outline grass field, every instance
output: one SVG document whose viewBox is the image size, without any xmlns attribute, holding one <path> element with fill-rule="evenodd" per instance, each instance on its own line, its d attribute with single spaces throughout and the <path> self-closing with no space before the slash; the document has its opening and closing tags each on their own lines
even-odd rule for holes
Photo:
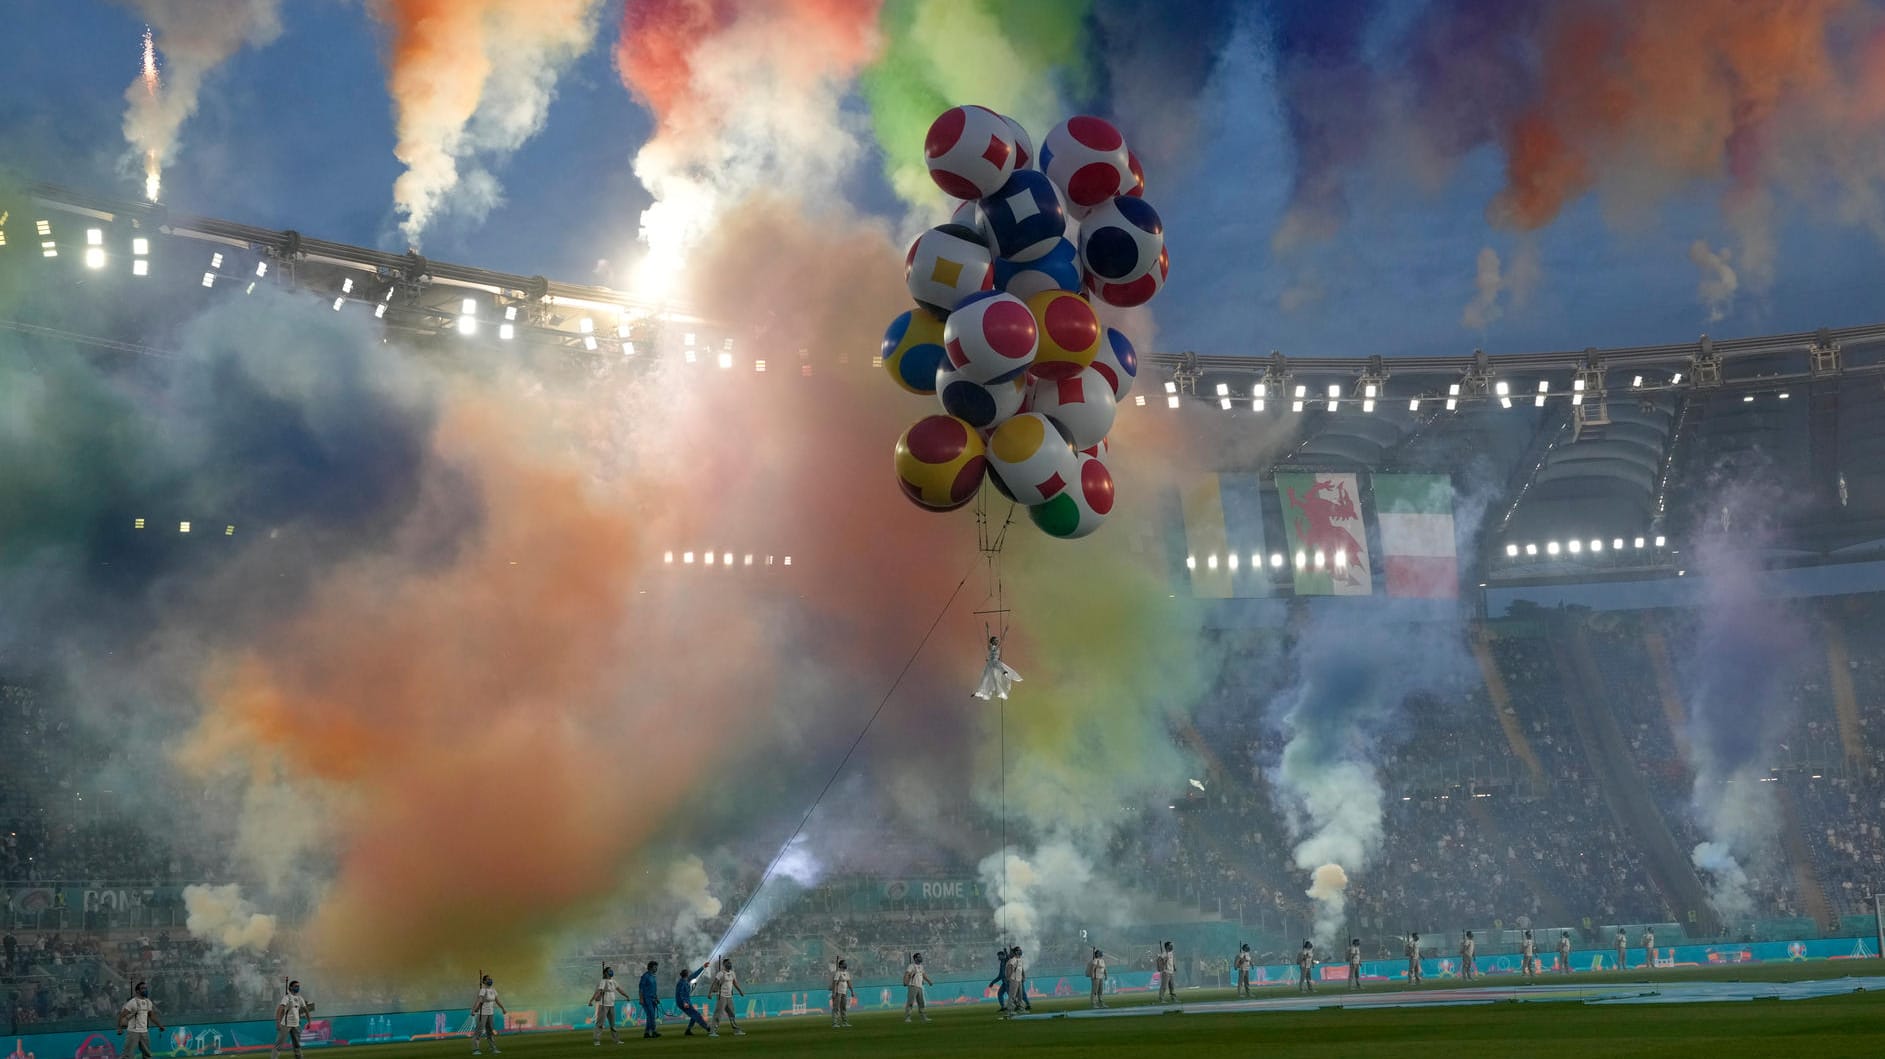
<svg viewBox="0 0 1885 1059">
<path fill-rule="evenodd" d="M 750 1021 L 747 1037 L 685 1038 L 678 1027 L 664 1027 L 661 1040 L 642 1040 L 638 1027 L 627 1030 L 622 1046 L 592 1047 L 588 1031 L 516 1036 L 503 1041 L 505 1059 L 579 1059 L 628 1050 L 725 1050 L 758 1055 L 864 1055 L 1096 1057 L 1175 1049 L 1224 1056 L 1432 1056 L 1467 1050 L 1479 1055 L 1517 1054 L 1521 1049 L 1556 1056 L 1885 1056 L 1885 993 L 1860 993 L 1812 1000 L 1606 1006 L 1573 1003 L 1501 1003 L 1454 1007 L 1288 1013 L 1171 1014 L 1156 1017 L 1008 1022 L 997 1018 L 992 1004 L 933 1011 L 933 1023 L 905 1025 L 899 1012 L 856 1015 L 851 1030 L 834 1030 L 823 1016 Z M 1885 970 L 1878 961 L 1823 963 L 1575 975 L 1576 985 L 1656 984 L 1691 981 L 1782 981 L 1871 975 Z M 372 1047 L 369 1059 L 446 1059 L 470 1054 L 465 1040 Z M 1229 990 L 1194 990 L 1182 994 L 1187 1006 L 1232 998 Z M 1040 1000 L 1036 1013 L 1085 1007 L 1085 1000 Z M 1502 985 L 1514 979 L 1499 976 L 1472 984 Z M 1145 999 L 1120 997 L 1115 1006 L 1148 1003 Z M 1430 983 L 1426 989 L 1457 988 L 1460 982 Z M 1293 990 L 1271 988 L 1265 995 L 1293 996 Z"/>
</svg>

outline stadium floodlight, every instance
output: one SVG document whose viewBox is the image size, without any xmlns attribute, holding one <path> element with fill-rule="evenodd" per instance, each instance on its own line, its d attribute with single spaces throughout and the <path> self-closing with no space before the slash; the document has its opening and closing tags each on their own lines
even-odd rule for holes
<svg viewBox="0 0 1885 1059">
<path fill-rule="evenodd" d="M 41 242 L 42 257 L 49 259 L 58 257 L 56 241 L 46 240 Z"/>
<path fill-rule="evenodd" d="M 696 334 L 693 332 L 686 332 L 683 336 L 683 343 L 684 347 L 693 348 L 696 343 Z"/>
<path fill-rule="evenodd" d="M 514 305 L 507 305 L 504 310 L 503 319 L 508 322 L 514 322 L 517 318 L 517 307 Z"/>
<path fill-rule="evenodd" d="M 1307 558 L 1304 550 L 1299 549 L 1295 554 L 1295 565 L 1297 569 L 1304 569 L 1307 564 Z"/>
<path fill-rule="evenodd" d="M 1319 549 L 1313 554 L 1313 565 L 1315 569 L 1319 570 L 1323 568 L 1326 562 L 1326 554 L 1323 550 Z"/>
<path fill-rule="evenodd" d="M 1218 567 L 1218 557 L 1214 552 L 1207 557 L 1207 569 L 1215 571 Z"/>
<path fill-rule="evenodd" d="M 1371 398 L 1365 398 L 1362 403 L 1362 411 L 1365 413 L 1373 413 L 1376 402 Z"/>
<path fill-rule="evenodd" d="M 503 341 L 510 341 L 515 339 L 515 325 L 508 322 L 500 324 L 498 332 L 499 338 Z"/>
<path fill-rule="evenodd" d="M 470 315 L 475 316 L 477 307 L 475 299 L 467 297 L 462 300 L 461 305 L 461 315 Z"/>
<path fill-rule="evenodd" d="M 102 247 L 93 246 L 87 248 L 84 255 L 84 262 L 87 268 L 96 270 L 104 267 L 106 263 L 106 254 Z"/>
<path fill-rule="evenodd" d="M 258 261 L 255 270 L 255 275 L 258 279 L 266 276 L 268 269 L 268 263 L 265 261 Z"/>
<path fill-rule="evenodd" d="M 1679 385 L 1683 377 L 1683 373 L 1679 371 L 1673 373 L 1670 379 L 1670 385 Z"/>
<path fill-rule="evenodd" d="M 201 285 L 205 288 L 209 288 L 213 287 L 215 276 L 214 272 L 205 272 L 202 278 Z"/>
<path fill-rule="evenodd" d="M 684 564 L 693 564 L 694 560 L 694 553 L 691 551 L 687 551 L 683 553 L 682 560 Z"/>
<path fill-rule="evenodd" d="M 1335 551 L 1333 565 L 1336 570 L 1346 570 L 1348 563 L 1346 551 L 1344 548 L 1339 548 Z"/>
<path fill-rule="evenodd" d="M 1135 407 L 1143 407 L 1147 405 L 1146 395 L 1142 394 L 1138 394 L 1134 396 L 1134 403 Z M 756 371 L 764 371 L 763 365 L 764 361 L 756 361 Z"/>
<path fill-rule="evenodd" d="M 1582 542 L 1577 539 L 1571 539 L 1566 546 L 1570 554 L 1579 554 L 1582 550 Z"/>
<path fill-rule="evenodd" d="M 1164 384 L 1164 392 L 1169 395 L 1177 394 L 1178 390 L 1176 382 L 1168 379 Z"/>
<path fill-rule="evenodd" d="M 672 564 L 674 560 L 674 552 L 671 550 L 664 552 L 664 563 Z"/>
<path fill-rule="evenodd" d="M 183 534 L 187 534 L 191 532 L 191 524 L 188 520 L 179 522 L 179 533 Z"/>
<path fill-rule="evenodd" d="M 1418 412 L 1420 404 L 1420 400 L 1417 396 L 1409 400 L 1408 410 L 1411 412 Z"/>
<path fill-rule="evenodd" d="M 1273 569 L 1279 569 L 1283 567 L 1285 560 L 1284 555 L 1280 552 L 1271 554 L 1271 560 L 1270 564 Z"/>
<path fill-rule="evenodd" d="M 134 276 L 141 277 L 149 276 L 149 262 L 147 259 L 139 258 L 133 261 L 132 272 Z"/>
<path fill-rule="evenodd" d="M 1644 382 L 1644 377 L 1640 374 L 1633 376 L 1632 388 L 1641 388 Z"/>
<path fill-rule="evenodd" d="M 222 268 L 224 258 L 222 252 L 216 252 L 212 254 L 210 263 L 212 270 Z"/>
<path fill-rule="evenodd" d="M 1524 547 L 1525 554 L 1529 557 L 1536 556 L 1538 552 L 1537 545 L 1534 543 L 1527 543 Z"/>
<path fill-rule="evenodd" d="M 1253 412 L 1263 412 L 1267 404 L 1263 398 L 1259 397 L 1253 399 L 1251 405 Z"/>
<path fill-rule="evenodd" d="M 1495 383 L 1495 393 L 1499 396 L 1507 396 L 1510 391 L 1508 382 L 1501 380 Z"/>
<path fill-rule="evenodd" d="M 722 565 L 730 568 L 733 564 L 733 558 L 732 553 L 722 553 Z"/>
<path fill-rule="evenodd" d="M 51 230 L 49 221 L 44 219 L 36 220 L 36 231 L 39 237 L 46 237 L 51 234 Z"/>
<path fill-rule="evenodd" d="M 621 342 L 622 354 L 627 357 L 636 355 L 637 350 L 634 342 L 629 340 L 625 340 Z"/>
<path fill-rule="evenodd" d="M 1167 406 L 1171 409 L 1176 409 L 1180 407 L 1180 398 L 1174 394 L 1167 397 Z"/>
<path fill-rule="evenodd" d="M 763 359 L 756 359 L 754 362 L 754 369 L 755 373 L 765 373 L 767 370 L 767 362 Z M 1144 405 L 1144 395 L 1139 395 L 1138 400 L 1140 405 Z"/>
<path fill-rule="evenodd" d="M 225 536 L 233 536 L 235 528 L 232 524 L 225 524 Z"/>
<path fill-rule="evenodd" d="M 1453 411 L 1457 409 L 1458 399 L 1450 396 L 1445 400 L 1445 409 L 1448 411 Z"/>
<path fill-rule="evenodd" d="M 1267 385 L 1264 381 L 1259 381 L 1252 386 L 1252 397 L 1258 399 L 1267 397 Z"/>
<path fill-rule="evenodd" d="M 474 315 L 460 315 L 457 320 L 456 329 L 461 336 L 470 337 L 476 334 L 477 328 L 477 321 Z"/>
<path fill-rule="evenodd" d="M 1364 385 L 1363 390 L 1363 394 L 1364 398 L 1375 398 L 1378 394 L 1378 388 L 1377 384 L 1371 382 Z"/>
<path fill-rule="evenodd" d="M 718 355 L 718 364 L 721 369 L 730 369 L 733 364 L 733 358 L 731 353 L 723 352 Z"/>
<path fill-rule="evenodd" d="M 345 296 L 337 296 L 331 304 L 332 309 L 337 312 L 341 310 L 345 302 Z"/>
<path fill-rule="evenodd" d="M 351 294 L 354 287 L 354 282 L 352 277 L 344 277 L 341 287 L 341 294 Z"/>
<path fill-rule="evenodd" d="M 134 519 L 134 528 L 140 530 L 145 529 L 145 519 L 141 517 Z"/>
<path fill-rule="evenodd" d="M 1519 548 L 1517 544 L 1508 543 L 1505 550 L 1507 557 L 1516 557 L 1519 553 Z"/>
<path fill-rule="evenodd" d="M 1633 547 L 1639 550 L 1645 547 L 1645 538 L 1640 536 L 1634 538 Z"/>
<path fill-rule="evenodd" d="M 1228 396 L 1229 392 L 1229 386 L 1225 383 L 1217 383 L 1215 389 L 1216 396 L 1223 397 Z"/>
<path fill-rule="evenodd" d="M 1330 384 L 1327 390 L 1328 396 L 1327 407 L 1327 411 L 1332 412 L 1337 412 L 1340 394 L 1340 388 L 1339 384 Z"/>
<path fill-rule="evenodd" d="M 1227 555 L 1227 567 L 1233 572 L 1239 570 L 1239 557 L 1237 553 L 1233 552 Z"/>
<path fill-rule="evenodd" d="M 1306 397 L 1307 385 L 1299 384 L 1295 387 L 1293 397 L 1300 399 Z"/>
<path fill-rule="evenodd" d="M 244 293 L 247 294 L 252 294 L 256 287 L 256 281 L 251 280 L 246 286 Z"/>
<path fill-rule="evenodd" d="M 386 303 L 382 302 L 375 306 L 374 315 L 376 319 L 383 319 L 386 314 L 388 307 Z"/>
<path fill-rule="evenodd" d="M 1448 395 L 1455 397 L 1459 396 L 1461 389 L 1461 383 L 1450 383 L 1448 389 Z"/>
<path fill-rule="evenodd" d="M 1589 545 L 1589 550 L 1593 553 L 1601 553 L 1603 550 L 1603 541 L 1600 539 L 1593 539 Z"/>
<path fill-rule="evenodd" d="M 132 241 L 132 251 L 134 256 L 147 256 L 149 253 L 149 240 L 145 237 L 135 237 Z"/>
<path fill-rule="evenodd" d="M 1195 555 L 1188 555 L 1186 559 L 1186 565 L 1188 570 L 1195 570 L 1197 566 Z"/>
<path fill-rule="evenodd" d="M 86 244 L 89 246 L 103 246 L 103 233 L 101 229 L 97 228 L 89 228 L 86 232 Z"/>
<path fill-rule="evenodd" d="M 782 558 L 782 565 L 787 566 L 791 566 L 793 562 L 792 557 L 793 556 L 787 555 Z"/>
<path fill-rule="evenodd" d="M 618 319 L 617 332 L 618 338 L 625 339 L 630 337 L 632 328 L 630 322 L 624 317 Z"/>
<path fill-rule="evenodd" d="M 1232 406 L 1232 400 L 1228 397 L 1224 397 L 1220 399 L 1219 404 L 1221 409 L 1226 411 L 1230 410 Z"/>
<path fill-rule="evenodd" d="M 1654 547 L 1661 548 L 1665 546 L 1666 540 L 1663 535 L 1657 535 L 1654 539 Z"/>
<path fill-rule="evenodd" d="M 1786 400 L 1790 398 L 1790 393 L 1786 391 L 1782 391 L 1777 394 L 1777 399 L 1782 400 Z"/>
<path fill-rule="evenodd" d="M 1291 404 L 1291 411 L 1295 413 L 1299 413 L 1303 411 L 1304 407 L 1304 402 L 1301 400 L 1293 400 Z"/>
<path fill-rule="evenodd" d="M 1623 538 L 1614 538 L 1611 544 L 1612 550 L 1617 551 L 1623 550 L 1625 546 Z"/>
<path fill-rule="evenodd" d="M 586 351 L 595 352 L 598 348 L 598 340 L 592 335 L 584 336 L 583 344 Z"/>
<path fill-rule="evenodd" d="M 1572 388 L 1574 392 L 1583 392 L 1586 388 L 1586 383 L 1584 377 L 1580 376 L 1574 379 Z"/>
<path fill-rule="evenodd" d="M 1743 398 L 1744 403 L 1751 403 L 1755 400 L 1754 395 L 1750 394 L 1746 394 Z"/>
<path fill-rule="evenodd" d="M 579 320 L 578 329 L 581 334 L 588 335 L 594 333 L 594 322 L 592 318 L 584 317 Z"/>
<path fill-rule="evenodd" d="M 744 557 L 743 565 L 749 567 L 754 565 L 754 555 L 751 553 L 747 553 Z"/>
<path fill-rule="evenodd" d="M 1547 555 L 1555 556 L 1560 553 L 1560 544 L 1554 540 L 1547 543 L 1546 549 Z"/>
</svg>

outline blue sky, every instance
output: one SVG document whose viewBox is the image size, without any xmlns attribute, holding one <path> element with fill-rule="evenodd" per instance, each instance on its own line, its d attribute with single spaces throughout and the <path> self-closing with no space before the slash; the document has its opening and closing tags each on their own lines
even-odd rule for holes
<svg viewBox="0 0 1885 1059">
<path fill-rule="evenodd" d="M 1291 153 L 1262 51 L 1247 33 L 1236 40 L 1198 108 L 1200 132 L 1187 157 L 1163 160 L 1148 176 L 1174 252 L 1172 279 L 1156 303 L 1160 347 L 1207 353 L 1384 354 L 1559 349 L 1691 340 L 1702 332 L 1731 336 L 1870 322 L 1885 315 L 1885 256 L 1871 233 L 1782 204 L 1775 284 L 1766 294 L 1739 296 L 1725 318 L 1711 323 L 1697 296 L 1691 242 L 1725 246 L 1732 237 L 1716 205 L 1721 188 L 1695 185 L 1625 218 L 1608 217 L 1597 199 L 1581 199 L 1535 238 L 1541 276 L 1530 296 L 1479 331 L 1462 324 L 1461 310 L 1474 296 L 1475 256 L 1489 246 L 1509 265 L 1521 249 L 1516 237 L 1487 223 L 1484 206 L 1501 187 L 1501 160 L 1489 150 L 1468 156 L 1437 189 L 1420 187 L 1392 166 L 1369 165 L 1349 182 L 1351 217 L 1332 241 L 1283 255 L 1270 246 L 1288 198 Z M 382 32 L 358 3 L 284 4 L 284 32 L 271 46 L 241 51 L 211 78 L 165 182 L 165 200 L 176 208 L 348 242 L 401 248 L 391 204 L 393 129 L 381 60 Z M 508 199 L 478 225 L 447 218 L 427 236 L 428 255 L 521 273 L 594 283 L 598 259 L 622 259 L 648 197 L 630 170 L 634 150 L 649 134 L 650 120 L 621 87 L 607 55 L 617 19 L 606 10 L 596 45 L 563 79 L 543 130 L 497 169 Z M 131 196 L 137 189 L 120 129 L 123 89 L 135 72 L 140 21 L 126 8 L 93 0 L 20 0 L 3 16 L 11 53 L 0 69 L 0 136 L 7 163 L 24 177 Z M 890 211 L 891 198 L 871 156 L 848 188 L 870 209 Z"/>
</svg>

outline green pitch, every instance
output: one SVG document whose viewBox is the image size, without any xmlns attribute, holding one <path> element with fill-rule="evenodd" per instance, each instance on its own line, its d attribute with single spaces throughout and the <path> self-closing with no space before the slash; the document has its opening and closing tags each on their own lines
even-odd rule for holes
<svg viewBox="0 0 1885 1059">
<path fill-rule="evenodd" d="M 589 1030 L 516 1036 L 502 1040 L 504 1059 L 611 1059 L 627 1054 L 722 1053 L 762 1056 L 988 1056 L 1008 1054 L 1079 1059 L 1113 1055 L 1144 1056 L 1162 1048 L 1225 1056 L 1304 1057 L 1427 1057 L 1470 1049 L 1476 1054 L 1543 1054 L 1573 1056 L 1798 1056 L 1885 1056 L 1885 993 L 1860 993 L 1810 1000 L 1595 1006 L 1571 1002 L 1286 1013 L 1175 1014 L 1153 1017 L 1008 1022 L 997 1018 L 992 1004 L 932 1010 L 933 1023 L 904 1024 L 900 1012 L 854 1015 L 852 1029 L 834 1030 L 824 1015 L 749 1021 L 747 1037 L 686 1037 L 670 1022 L 659 1040 L 642 1040 L 638 1026 L 625 1027 L 622 1045 L 592 1046 Z M 1784 981 L 1878 974 L 1879 961 L 1838 962 L 1572 976 L 1579 987 L 1644 982 L 1646 993 L 1660 983 L 1692 981 Z M 364 1059 L 460 1059 L 470 1053 L 468 1040 L 373 1046 Z M 1185 1004 L 1232 999 L 1229 990 L 1186 990 Z M 1038 1000 L 1036 1013 L 1083 1008 L 1084 1000 Z M 1122 997 L 1108 1002 L 1117 1007 L 1148 1003 L 1147 999 Z M 1507 985 L 1513 977 L 1479 979 L 1474 985 Z M 1294 990 L 1269 987 L 1259 995 L 1290 996 Z M 1444 981 L 1423 987 L 1442 991 L 1463 984 Z"/>
</svg>

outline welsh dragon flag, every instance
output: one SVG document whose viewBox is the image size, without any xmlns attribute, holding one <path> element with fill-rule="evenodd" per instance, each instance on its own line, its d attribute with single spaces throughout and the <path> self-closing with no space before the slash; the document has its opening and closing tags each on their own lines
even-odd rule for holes
<svg viewBox="0 0 1885 1059">
<path fill-rule="evenodd" d="M 1385 567 L 1387 593 L 1393 597 L 1456 598 L 1459 593 L 1452 483 L 1445 475 L 1374 475 L 1372 485 Z"/>
<path fill-rule="evenodd" d="M 1371 595 L 1372 574 L 1365 530 L 1361 519 L 1355 474 L 1278 473 L 1274 475 L 1290 548 L 1297 595 Z"/>
</svg>

